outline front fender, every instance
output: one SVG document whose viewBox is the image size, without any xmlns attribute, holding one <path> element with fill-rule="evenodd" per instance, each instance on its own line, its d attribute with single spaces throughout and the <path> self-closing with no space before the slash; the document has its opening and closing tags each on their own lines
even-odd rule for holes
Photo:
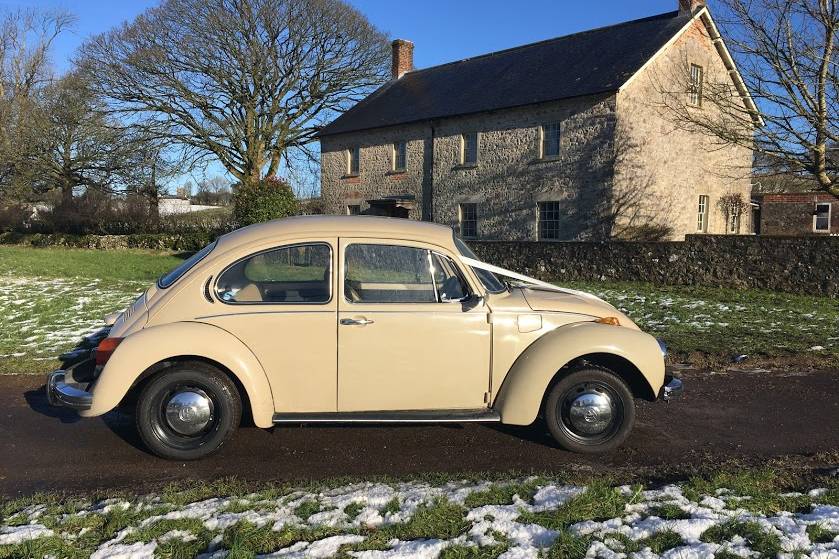
<svg viewBox="0 0 839 559">
<path fill-rule="evenodd" d="M 224 366 L 236 376 L 246 391 L 256 427 L 271 427 L 274 410 L 271 388 L 263 368 L 252 352 L 239 339 L 219 327 L 200 322 L 177 322 L 143 329 L 126 337 L 113 353 L 92 389 L 93 397 L 91 408 L 80 413 L 86 417 L 98 416 L 105 413 L 117 406 L 141 374 L 156 363 L 181 356 L 196 356 L 212 360 Z"/>
<path fill-rule="evenodd" d="M 545 393 L 556 373 L 565 365 L 582 356 L 597 353 L 618 356 L 628 361 L 638 369 L 648 384 L 653 394 L 657 394 L 664 382 L 665 366 L 659 344 L 655 338 L 639 330 L 589 322 L 580 322 L 560 327 L 546 334 L 534 342 L 519 356 L 504 379 L 493 407 L 499 412 L 503 423 L 519 425 L 529 425 L 536 419 Z"/>
</svg>

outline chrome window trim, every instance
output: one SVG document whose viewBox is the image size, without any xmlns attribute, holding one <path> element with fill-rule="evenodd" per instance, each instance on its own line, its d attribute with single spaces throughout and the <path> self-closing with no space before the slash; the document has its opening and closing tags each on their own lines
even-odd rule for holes
<svg viewBox="0 0 839 559">
<path fill-rule="evenodd" d="M 355 242 L 347 244 L 343 248 L 343 252 L 344 276 L 341 289 L 343 294 L 343 300 L 350 305 L 434 305 L 447 304 L 460 301 L 440 301 L 440 299 L 433 272 L 429 270 L 435 294 L 435 302 L 398 301 L 394 302 L 384 301 L 367 301 L 355 302 L 347 298 L 345 287 L 347 268 L 346 263 L 346 252 L 348 248 L 354 245 L 387 246 L 391 246 L 414 249 L 427 252 L 428 267 L 432 268 L 431 254 L 434 254 L 450 260 L 453 264 L 459 278 L 466 288 L 468 295 L 462 300 L 466 300 L 475 294 L 474 290 L 463 274 L 459 260 L 453 258 L 430 248 L 388 243 L 368 243 Z"/>
<path fill-rule="evenodd" d="M 168 283 L 169 284 L 163 285 L 161 280 L 172 271 L 167 272 L 157 279 L 156 284 L 159 289 L 164 290 L 171 287 L 191 271 L 195 269 L 205 258 L 215 250 L 219 239 L 215 239 L 214 241 L 196 252 L 200 252 L 209 246 L 209 250 L 204 254 L 190 266 L 184 270 Z"/>
<path fill-rule="evenodd" d="M 233 306 L 252 305 L 262 306 L 269 305 L 291 306 L 302 305 L 327 305 L 332 302 L 334 295 L 333 291 L 334 277 L 334 253 L 331 244 L 325 241 L 313 241 L 311 242 L 300 242 L 287 245 L 282 245 L 259 251 L 238 259 L 225 267 L 216 277 L 216 279 L 213 283 L 213 294 L 214 298 L 224 304 Z M 326 246 L 329 251 L 329 279 L 328 283 L 329 293 L 329 297 L 326 301 L 320 302 L 282 302 L 260 301 L 226 301 L 219 296 L 218 289 L 218 282 L 228 270 L 243 261 L 261 254 L 278 250 L 310 245 L 317 245 Z"/>
</svg>

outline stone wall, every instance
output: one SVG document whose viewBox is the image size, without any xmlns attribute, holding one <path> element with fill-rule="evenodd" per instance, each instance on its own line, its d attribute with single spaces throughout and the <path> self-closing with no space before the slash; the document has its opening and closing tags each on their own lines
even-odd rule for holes
<svg viewBox="0 0 839 559">
<path fill-rule="evenodd" d="M 336 215 L 347 214 L 347 205 L 360 205 L 362 212 L 368 208 L 366 200 L 391 195 L 409 194 L 415 197 L 417 204 L 410 217 L 414 219 L 428 218 L 428 211 L 423 209 L 429 202 L 423 191 L 424 177 L 428 165 L 426 159 L 426 142 L 431 138 L 431 127 L 425 123 L 400 127 L 358 132 L 351 134 L 323 137 L 321 141 L 321 194 L 325 213 Z M 404 171 L 393 171 L 393 146 L 396 141 L 406 141 L 406 167 Z M 355 177 L 348 173 L 348 150 L 354 146 L 360 146 L 359 174 Z"/>
<path fill-rule="evenodd" d="M 514 240 L 537 240 L 538 202 L 560 201 L 564 212 L 559 231 L 563 240 L 578 240 L 607 237 L 605 214 L 613 175 L 614 95 L 608 94 L 495 112 L 447 119 L 434 128 L 433 203 L 434 222 L 458 227 L 458 208 L 460 203 L 477 203 L 479 238 Z M 540 158 L 540 126 L 553 122 L 560 122 L 560 156 L 548 159 Z M 472 166 L 459 165 L 460 134 L 478 131 L 479 145 L 478 163 Z"/>
<path fill-rule="evenodd" d="M 470 241 L 470 246 L 483 261 L 544 280 L 559 281 L 592 280 L 645 281 L 660 284 L 695 285 L 738 288 L 749 287 L 815 295 L 839 296 L 839 237 L 811 237 L 797 238 L 737 236 L 688 235 L 685 241 L 663 242 L 567 242 L 559 243 Z"/>
</svg>

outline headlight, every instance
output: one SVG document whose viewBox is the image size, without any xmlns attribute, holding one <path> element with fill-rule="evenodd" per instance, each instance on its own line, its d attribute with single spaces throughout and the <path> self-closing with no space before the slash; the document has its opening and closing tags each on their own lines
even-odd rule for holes
<svg viewBox="0 0 839 559">
<path fill-rule="evenodd" d="M 658 343 L 663 357 L 666 357 L 668 353 L 666 344 L 662 339 L 658 338 L 657 341 Z"/>
</svg>

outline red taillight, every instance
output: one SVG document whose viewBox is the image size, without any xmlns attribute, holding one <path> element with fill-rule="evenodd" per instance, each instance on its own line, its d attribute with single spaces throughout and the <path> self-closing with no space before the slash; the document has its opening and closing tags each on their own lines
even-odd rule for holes
<svg viewBox="0 0 839 559">
<path fill-rule="evenodd" d="M 95 361 L 97 366 L 104 366 L 114 351 L 124 338 L 109 337 L 102 340 L 97 347 L 95 353 Z"/>
</svg>

